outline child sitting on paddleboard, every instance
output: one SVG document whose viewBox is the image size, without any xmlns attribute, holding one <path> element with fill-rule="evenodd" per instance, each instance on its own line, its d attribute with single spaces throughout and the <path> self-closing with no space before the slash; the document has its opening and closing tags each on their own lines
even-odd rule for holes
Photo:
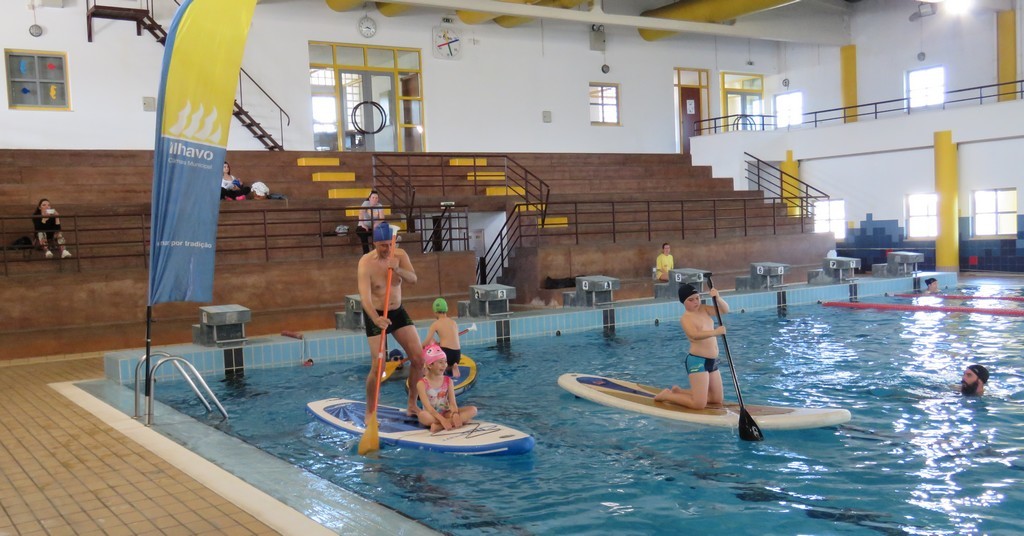
<svg viewBox="0 0 1024 536">
<path fill-rule="evenodd" d="M 416 388 L 422 409 L 418 413 L 418 419 L 421 424 L 429 427 L 432 433 L 461 427 L 477 414 L 477 408 L 473 406 L 458 407 L 454 391 L 453 379 L 444 375 L 446 364 L 446 355 L 436 343 L 427 346 L 424 352 L 425 374 L 423 378 L 418 381 Z"/>
<path fill-rule="evenodd" d="M 447 358 L 447 366 L 445 372 L 455 378 L 460 378 L 460 370 L 458 366 L 461 359 L 461 345 L 456 322 L 447 316 L 448 304 L 443 298 L 437 298 L 432 306 L 436 319 L 429 328 L 425 340 L 425 347 L 434 343 L 434 334 L 437 333 L 438 343 Z"/>
</svg>

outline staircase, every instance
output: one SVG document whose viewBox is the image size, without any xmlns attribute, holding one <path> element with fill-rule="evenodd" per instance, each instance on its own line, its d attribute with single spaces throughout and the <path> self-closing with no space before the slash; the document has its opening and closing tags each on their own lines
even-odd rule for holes
<svg viewBox="0 0 1024 536">
<path fill-rule="evenodd" d="M 233 102 L 233 115 L 245 129 L 249 131 L 268 151 L 284 151 L 283 138 L 285 119 L 290 125 L 290 117 L 272 97 L 241 68 L 239 83 L 239 98 Z M 167 32 L 153 17 L 152 0 L 144 0 L 145 7 L 133 8 L 99 5 L 96 0 L 87 0 L 87 35 L 89 43 L 93 41 L 93 19 L 123 20 L 136 23 L 137 35 L 141 36 L 144 29 L 162 45 L 166 44 Z M 280 126 L 282 138 L 280 142 L 244 108 L 240 101 L 242 97 L 242 75 L 248 78 L 252 83 L 279 111 Z"/>
</svg>

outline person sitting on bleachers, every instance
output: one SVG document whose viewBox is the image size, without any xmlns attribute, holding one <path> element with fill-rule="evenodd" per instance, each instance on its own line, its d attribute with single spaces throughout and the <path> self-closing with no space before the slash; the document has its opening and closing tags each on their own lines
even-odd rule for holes
<svg viewBox="0 0 1024 536">
<path fill-rule="evenodd" d="M 667 243 L 662 243 L 662 252 L 658 256 L 656 260 L 655 273 L 655 280 L 667 282 L 669 275 L 669 271 L 674 268 L 674 259 L 670 252 L 670 245 Z"/>
<path fill-rule="evenodd" d="M 59 214 L 51 205 L 48 199 L 43 198 L 39 202 L 32 218 L 33 224 L 36 234 L 36 243 L 45 253 L 46 258 L 54 258 L 54 254 L 50 249 L 50 244 L 56 243 L 61 258 L 68 258 L 72 256 L 71 252 L 64 248 L 65 241 L 61 231 L 61 226 Z"/>
<path fill-rule="evenodd" d="M 223 165 L 223 172 L 221 184 L 221 190 L 220 199 L 240 200 L 244 200 L 250 192 L 251 188 L 245 185 L 238 179 L 231 174 L 231 166 L 226 160 Z"/>
</svg>

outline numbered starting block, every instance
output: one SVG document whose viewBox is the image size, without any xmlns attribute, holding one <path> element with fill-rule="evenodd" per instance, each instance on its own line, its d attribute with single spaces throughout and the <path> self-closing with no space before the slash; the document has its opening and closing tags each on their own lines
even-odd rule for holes
<svg viewBox="0 0 1024 536">
<path fill-rule="evenodd" d="M 506 315 L 511 313 L 509 306 L 509 300 L 514 299 L 516 295 L 515 287 L 498 284 L 491 284 L 487 285 L 470 285 L 470 298 L 468 310 L 469 316 L 476 317 L 488 317 L 498 315 Z"/>
<path fill-rule="evenodd" d="M 582 276 L 576 278 L 576 296 L 574 302 L 575 305 L 583 307 L 592 307 L 612 303 L 613 299 L 613 291 L 621 288 L 621 281 L 617 278 L 602 276 Z"/>
<path fill-rule="evenodd" d="M 888 274 L 895 277 L 912 275 L 918 272 L 917 264 L 924 261 L 924 256 L 922 253 L 902 251 L 889 252 L 887 256 Z"/>
<path fill-rule="evenodd" d="M 231 344 L 244 344 L 247 340 L 245 333 L 245 323 L 251 320 L 251 311 L 247 308 L 236 304 L 200 307 L 200 323 L 192 326 L 194 344 L 205 346 L 223 346 Z"/>
<path fill-rule="evenodd" d="M 689 268 L 678 268 L 669 271 L 669 280 L 666 284 L 655 285 L 655 298 L 662 298 L 676 300 L 678 296 L 679 287 L 684 284 L 688 284 L 696 288 L 698 292 L 705 292 L 705 287 L 706 276 L 710 271 L 701 269 Z"/>
<path fill-rule="evenodd" d="M 345 295 L 345 310 L 340 312 L 335 312 L 336 325 L 336 329 L 364 329 L 364 313 L 361 303 L 361 298 L 359 294 Z"/>
<path fill-rule="evenodd" d="M 857 258 L 837 257 L 828 257 L 823 260 L 822 269 L 825 276 L 841 283 L 854 279 L 855 270 L 861 268 L 861 259 Z"/>
<path fill-rule="evenodd" d="M 757 263 L 751 263 L 749 280 L 743 281 L 747 289 L 768 289 L 782 285 L 785 274 L 789 271 L 790 265 L 770 262 L 759 262 Z M 737 278 L 737 290 L 740 289 L 742 278 Z"/>
</svg>

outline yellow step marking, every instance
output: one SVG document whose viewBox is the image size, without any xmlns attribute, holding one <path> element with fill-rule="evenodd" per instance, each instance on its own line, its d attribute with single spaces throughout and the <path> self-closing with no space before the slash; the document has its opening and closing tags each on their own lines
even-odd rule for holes
<svg viewBox="0 0 1024 536">
<path fill-rule="evenodd" d="M 322 157 L 303 157 L 297 159 L 297 166 L 340 166 L 340 158 Z"/>
<path fill-rule="evenodd" d="M 473 172 L 467 173 L 467 179 L 471 181 L 475 180 L 480 181 L 504 181 L 506 177 L 505 173 L 501 171 L 483 171 L 481 172 Z"/>
<path fill-rule="evenodd" d="M 354 172 L 317 172 L 312 174 L 312 180 L 316 182 L 332 182 L 336 181 L 343 182 L 355 182 L 356 177 Z"/>
<path fill-rule="evenodd" d="M 372 189 L 370 188 L 338 188 L 334 189 L 330 189 L 328 193 L 328 198 L 333 199 L 360 199 L 364 200 L 369 196 Z"/>
<path fill-rule="evenodd" d="M 538 223 L 538 228 L 564 227 L 568 227 L 568 217 L 564 216 L 558 217 L 547 217 L 542 221 Z"/>
<path fill-rule="evenodd" d="M 449 160 L 449 166 L 487 166 L 487 158 L 453 158 Z"/>
<path fill-rule="evenodd" d="M 494 186 L 485 188 L 485 195 L 490 196 L 501 196 L 514 195 L 525 196 L 525 190 L 523 187 L 511 186 Z"/>
<path fill-rule="evenodd" d="M 520 212 L 539 212 L 544 210 L 545 204 L 527 204 L 525 205 L 517 205 L 516 209 Z"/>
</svg>

